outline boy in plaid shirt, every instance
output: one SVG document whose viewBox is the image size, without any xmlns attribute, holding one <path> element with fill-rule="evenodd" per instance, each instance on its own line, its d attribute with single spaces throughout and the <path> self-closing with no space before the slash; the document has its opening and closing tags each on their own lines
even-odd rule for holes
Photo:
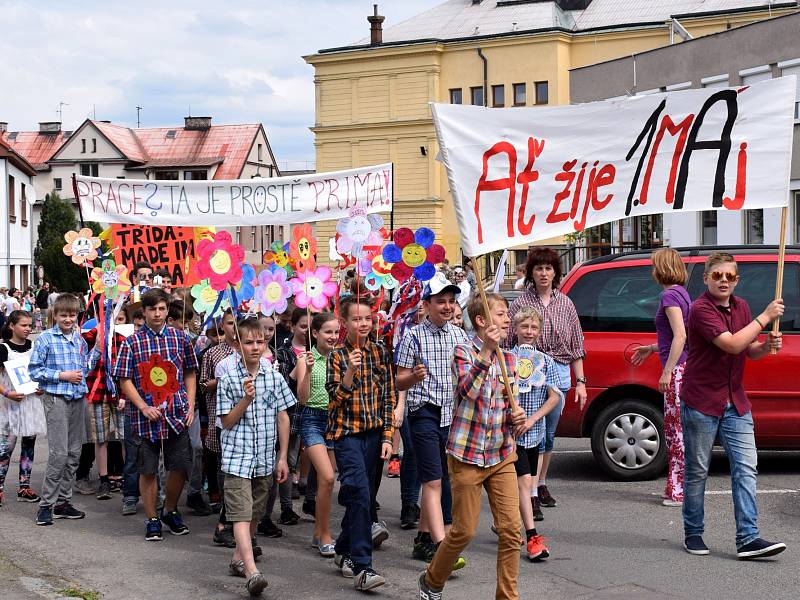
<svg viewBox="0 0 800 600">
<path fill-rule="evenodd" d="M 217 411 L 223 427 L 220 439 L 222 450 L 222 469 L 225 474 L 225 502 L 228 520 L 233 523 L 236 546 L 230 568 L 231 574 L 247 578 L 246 587 L 251 596 L 260 595 L 268 582 L 255 566 L 252 544 L 259 520 L 266 511 L 267 500 L 273 477 L 279 482 L 285 481 L 288 475 L 287 454 L 289 431 L 288 408 L 297 403 L 282 376 L 260 360 L 266 346 L 263 328 L 257 319 L 248 319 L 239 324 L 241 358 L 234 369 L 220 378 L 217 393 Z M 275 466 L 276 422 L 280 453 Z"/>
<path fill-rule="evenodd" d="M 524 425 L 526 415 L 521 406 L 512 411 L 510 399 L 506 397 L 497 351 L 510 323 L 507 301 L 498 294 L 488 294 L 489 316 L 485 312 L 481 297 L 476 294 L 470 298 L 466 309 L 478 335 L 470 342 L 456 346 L 454 353 L 453 372 L 455 387 L 454 413 L 447 445 L 448 461 L 453 500 L 453 526 L 439 546 L 429 568 L 419 577 L 419 599 L 424 600 L 441 600 L 444 586 L 453 569 L 455 560 L 474 537 L 480 516 L 482 491 L 485 487 L 489 497 L 498 535 L 496 599 L 518 600 L 519 546 L 520 525 L 517 484 L 514 463 L 516 459 L 514 436 Z M 502 351 L 509 378 L 515 378 L 515 359 L 511 353 Z"/>
<path fill-rule="evenodd" d="M 119 351 L 118 358 L 113 370 L 113 376 L 119 380 L 119 388 L 130 404 L 128 414 L 131 421 L 131 437 L 137 452 L 137 466 L 140 476 L 140 492 L 147 519 L 145 539 L 149 542 L 162 540 L 161 523 L 166 524 L 173 535 L 184 535 L 190 532 L 177 509 L 177 503 L 192 463 L 188 429 L 194 420 L 197 360 L 192 345 L 186 333 L 166 325 L 170 297 L 161 288 L 153 288 L 144 293 L 141 300 L 146 324 L 125 340 Z M 149 362 L 156 354 L 176 368 L 178 388 L 167 400 L 157 405 L 152 395 L 143 391 L 141 366 Z M 160 519 L 156 509 L 157 483 L 156 478 L 161 453 L 168 473 L 164 506 Z"/>
<path fill-rule="evenodd" d="M 385 584 L 385 579 L 372 569 L 372 529 L 370 475 L 375 471 L 377 459 L 388 460 L 392 451 L 393 415 L 396 399 L 395 383 L 390 355 L 386 347 L 369 338 L 373 325 L 370 298 L 356 295 L 343 298 L 340 305 L 340 319 L 347 332 L 344 344 L 333 350 L 329 355 L 326 388 L 330 396 L 328 427 L 328 437 L 333 443 L 340 484 L 339 503 L 345 507 L 345 514 L 342 520 L 341 533 L 336 542 L 334 561 L 345 577 L 354 577 L 354 588 L 360 591 L 370 590 Z"/>
</svg>

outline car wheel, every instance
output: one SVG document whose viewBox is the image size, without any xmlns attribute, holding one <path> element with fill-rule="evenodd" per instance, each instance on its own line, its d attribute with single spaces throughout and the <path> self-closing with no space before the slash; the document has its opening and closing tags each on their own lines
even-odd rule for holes
<svg viewBox="0 0 800 600">
<path fill-rule="evenodd" d="M 663 413 L 653 405 L 639 400 L 625 399 L 612 404 L 601 411 L 594 423 L 591 436 L 591 446 L 595 458 L 603 470 L 617 480 L 632 481 L 652 479 L 660 475 L 666 467 L 666 447 L 663 434 Z"/>
</svg>

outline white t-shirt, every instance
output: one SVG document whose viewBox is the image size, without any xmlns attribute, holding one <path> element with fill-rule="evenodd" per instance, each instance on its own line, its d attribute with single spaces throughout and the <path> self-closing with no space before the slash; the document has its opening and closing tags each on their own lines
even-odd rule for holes
<svg viewBox="0 0 800 600">
<path fill-rule="evenodd" d="M 19 302 L 16 298 L 9 296 L 3 301 L 4 307 L 4 312 L 7 316 L 11 314 L 14 310 L 19 310 L 21 307 Z"/>
<path fill-rule="evenodd" d="M 524 289 L 524 285 L 525 279 L 526 278 L 522 277 L 518 279 L 517 279 L 514 284 L 514 289 L 516 290 L 520 290 Z"/>
</svg>

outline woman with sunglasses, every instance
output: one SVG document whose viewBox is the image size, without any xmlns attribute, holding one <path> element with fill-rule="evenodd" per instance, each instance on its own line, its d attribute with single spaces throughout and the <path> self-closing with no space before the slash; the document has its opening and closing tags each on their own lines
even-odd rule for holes
<svg viewBox="0 0 800 600">
<path fill-rule="evenodd" d="M 687 355 L 686 342 L 687 337 L 686 328 L 691 300 L 684 286 L 687 279 L 687 272 L 678 252 L 670 248 L 664 248 L 652 253 L 653 277 L 663 290 L 655 319 L 657 338 L 657 344 L 641 346 L 636 350 L 632 361 L 635 366 L 639 366 L 652 354 L 657 352 L 663 368 L 659 381 L 659 389 L 664 395 L 664 434 L 667 445 L 668 463 L 668 473 L 662 504 L 666 506 L 681 506 L 683 502 L 684 457 L 683 437 L 681 423 L 680 392 Z"/>
</svg>

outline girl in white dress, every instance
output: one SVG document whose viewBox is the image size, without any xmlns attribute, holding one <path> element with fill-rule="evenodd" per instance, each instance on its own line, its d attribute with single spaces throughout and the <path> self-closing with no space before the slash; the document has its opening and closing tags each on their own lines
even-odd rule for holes
<svg viewBox="0 0 800 600">
<path fill-rule="evenodd" d="M 4 365 L 5 361 L 29 357 L 33 343 L 27 339 L 31 332 L 32 320 L 30 313 L 20 310 L 15 310 L 9 315 L 2 332 L 3 343 L 0 343 L 0 507 L 4 500 L 4 483 L 10 464 L 10 460 L 18 438 L 21 437 L 21 447 L 19 467 L 19 486 L 17 496 L 18 501 L 27 502 L 39 502 L 39 496 L 30 487 L 30 478 L 34 456 L 36 435 L 46 433 L 46 422 L 43 407 L 37 393 L 25 395 L 15 391 Z"/>
</svg>

